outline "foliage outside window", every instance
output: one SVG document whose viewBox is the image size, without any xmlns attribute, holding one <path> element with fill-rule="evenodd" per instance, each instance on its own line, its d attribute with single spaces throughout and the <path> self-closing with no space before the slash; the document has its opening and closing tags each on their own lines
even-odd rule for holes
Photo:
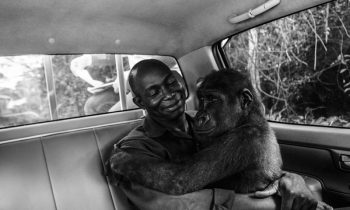
<svg viewBox="0 0 350 210">
<path fill-rule="evenodd" d="M 32 123 L 40 121 L 45 121 L 50 119 L 49 111 L 49 104 L 47 98 L 46 100 L 47 92 L 44 71 L 44 67 L 42 61 L 42 56 L 36 56 L 31 55 L 27 56 L 0 57 L 0 127 L 18 125 Z"/>
<path fill-rule="evenodd" d="M 335 2 L 327 4 L 280 19 L 234 36 L 223 47 L 230 65 L 234 69 L 243 70 L 250 74 L 252 80 L 261 96 L 266 109 L 266 115 L 269 120 L 282 122 L 343 127 L 350 127 L 350 24 L 349 1 L 335 1 Z"/>
<path fill-rule="evenodd" d="M 174 58 L 165 56 L 139 55 L 90 54 L 83 55 L 28 55 L 0 57 L 0 128 L 22 125 L 59 119 L 63 119 L 83 116 L 139 108 L 132 102 L 132 95 L 127 80 L 131 67 L 139 61 L 145 59 L 153 58 L 161 60 L 173 70 L 180 72 L 177 62 Z M 125 85 L 122 89 L 118 75 L 118 68 L 120 68 L 121 82 L 124 78 Z M 125 98 L 125 108 L 121 103 L 121 97 Z M 122 97 L 120 93 L 126 93 Z"/>
</svg>

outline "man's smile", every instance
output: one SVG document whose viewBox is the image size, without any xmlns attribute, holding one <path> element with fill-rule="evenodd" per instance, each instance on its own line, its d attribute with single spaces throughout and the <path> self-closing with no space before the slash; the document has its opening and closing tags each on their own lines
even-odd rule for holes
<svg viewBox="0 0 350 210">
<path fill-rule="evenodd" d="M 176 110 L 181 107 L 181 100 L 175 100 L 174 103 L 172 103 L 166 106 L 163 106 L 163 108 L 165 111 L 172 112 Z"/>
</svg>

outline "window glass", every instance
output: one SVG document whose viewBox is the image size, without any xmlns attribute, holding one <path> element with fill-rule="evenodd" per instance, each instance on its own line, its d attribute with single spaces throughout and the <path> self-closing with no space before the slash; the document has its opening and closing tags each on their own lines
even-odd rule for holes
<svg viewBox="0 0 350 210">
<path fill-rule="evenodd" d="M 139 61 L 152 58 L 160 60 L 169 66 L 173 70 L 181 73 L 177 63 L 175 59 L 167 56 L 137 55 L 93 54 L 82 54 L 78 55 L 31 55 L 0 57 L 0 128 L 53 120 L 70 118 L 116 111 L 120 111 L 139 108 L 132 102 L 132 94 L 127 80 L 131 68 Z"/>
<path fill-rule="evenodd" d="M 222 45 L 228 61 L 231 68 L 248 72 L 256 88 L 260 94 L 266 109 L 266 116 L 269 120 L 282 122 L 342 127 L 350 127 L 350 17 L 348 1 L 335 1 L 335 2 L 327 4 L 292 15 L 252 29 L 232 37 L 228 40 L 223 41 Z"/>
<path fill-rule="evenodd" d="M 47 93 L 43 62 L 42 56 L 30 55 L 26 56 L 22 56 L 0 57 L 0 127 L 3 127 L 19 125 L 43 121 L 50 119 L 50 115 L 49 104 L 47 98 Z"/>
</svg>

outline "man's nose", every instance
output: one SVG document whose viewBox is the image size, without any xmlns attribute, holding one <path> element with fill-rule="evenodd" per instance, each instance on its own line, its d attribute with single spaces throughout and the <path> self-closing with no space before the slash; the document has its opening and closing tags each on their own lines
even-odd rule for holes
<svg viewBox="0 0 350 210">
<path fill-rule="evenodd" d="M 175 96 L 175 92 L 171 90 L 170 90 L 167 88 L 163 87 L 162 90 L 163 95 L 165 100 L 168 99 L 170 99 L 174 97 Z"/>
</svg>

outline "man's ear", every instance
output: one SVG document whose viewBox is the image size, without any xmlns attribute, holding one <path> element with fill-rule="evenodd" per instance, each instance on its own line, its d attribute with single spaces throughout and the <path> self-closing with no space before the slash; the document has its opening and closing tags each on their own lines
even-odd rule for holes
<svg viewBox="0 0 350 210">
<path fill-rule="evenodd" d="M 250 105 L 253 100 L 253 95 L 250 90 L 249 90 L 246 88 L 244 88 L 241 92 L 239 97 L 241 106 L 242 109 L 244 110 Z"/>
<path fill-rule="evenodd" d="M 134 96 L 133 98 L 133 102 L 138 106 L 143 109 L 144 108 L 144 104 L 140 97 L 138 96 Z"/>
<path fill-rule="evenodd" d="M 201 77 L 197 79 L 196 84 L 196 85 L 197 90 L 204 81 L 204 77 Z"/>
<path fill-rule="evenodd" d="M 184 79 L 179 72 L 172 70 L 172 72 L 177 81 L 180 83 L 181 87 L 181 89 L 184 89 L 185 90 L 185 94 L 186 98 L 187 98 L 189 94 L 187 88 L 186 84 Z"/>
</svg>

